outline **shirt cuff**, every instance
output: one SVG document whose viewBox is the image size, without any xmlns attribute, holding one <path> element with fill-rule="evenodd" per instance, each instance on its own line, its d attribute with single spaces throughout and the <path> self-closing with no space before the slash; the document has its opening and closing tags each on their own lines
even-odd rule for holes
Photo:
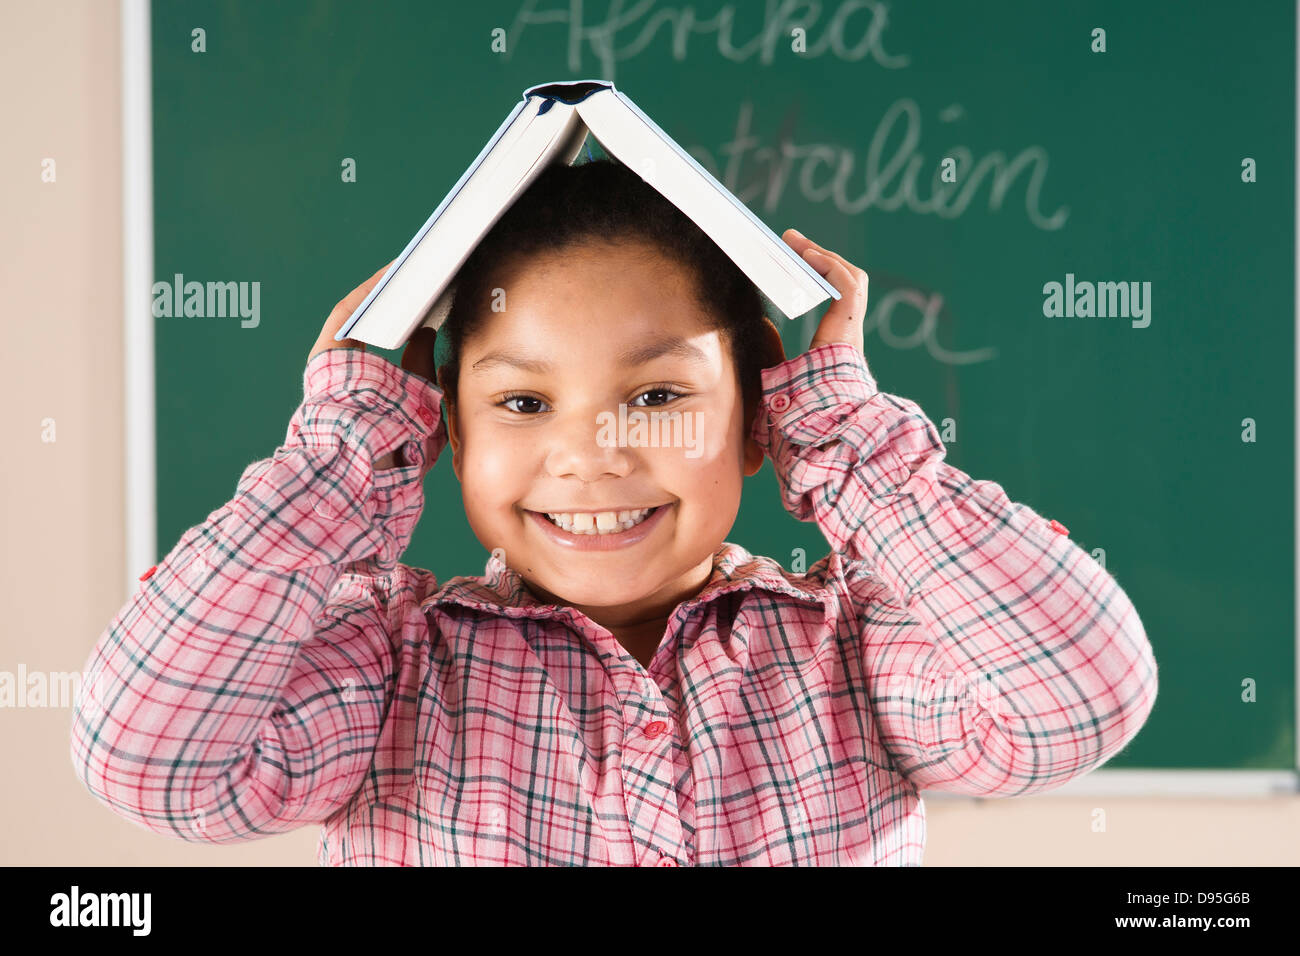
<svg viewBox="0 0 1300 956">
<path fill-rule="evenodd" d="M 772 428 L 779 429 L 788 442 L 797 445 L 817 445 L 837 437 L 840 426 L 850 423 L 860 407 L 878 393 L 879 389 L 862 352 L 849 344 L 834 342 L 818 346 L 761 372 L 762 389 L 759 409 L 754 418 L 750 436 L 769 453 Z"/>
<path fill-rule="evenodd" d="M 342 391 L 361 391 L 372 389 L 384 391 L 388 395 L 399 395 L 404 399 L 403 406 L 419 407 L 431 404 L 436 406 L 442 395 L 441 390 L 421 376 L 403 369 L 377 354 L 355 348 L 330 348 L 316 355 L 308 362 L 303 375 L 303 395 L 305 401 L 338 394 Z"/>
<path fill-rule="evenodd" d="M 328 445 L 338 441 L 339 416 L 319 413 L 328 407 L 349 412 L 342 423 L 344 439 L 362 439 L 376 459 L 401 447 L 406 466 L 423 463 L 427 437 L 437 434 L 440 439 L 432 450 L 438 453 L 445 442 L 445 431 L 440 431 L 443 391 L 422 376 L 403 369 L 377 354 L 350 347 L 327 349 L 311 358 L 303 373 L 303 402 L 293 417 L 286 438 L 286 445 L 296 441 Z"/>
</svg>

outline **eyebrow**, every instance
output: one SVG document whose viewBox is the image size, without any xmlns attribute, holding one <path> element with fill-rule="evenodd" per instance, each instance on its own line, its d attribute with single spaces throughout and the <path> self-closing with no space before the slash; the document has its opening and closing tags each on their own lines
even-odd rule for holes
<svg viewBox="0 0 1300 956">
<path fill-rule="evenodd" d="M 625 368 L 636 367 L 665 356 L 677 356 L 689 361 L 708 363 L 708 358 L 702 350 L 683 339 L 677 338 L 660 338 L 629 348 L 615 358 L 617 365 Z M 512 349 L 502 349 L 491 352 L 473 364 L 472 369 L 481 370 L 494 365 L 506 365 L 537 374 L 544 374 L 553 370 L 551 363 L 528 357 L 526 353 Z"/>
</svg>

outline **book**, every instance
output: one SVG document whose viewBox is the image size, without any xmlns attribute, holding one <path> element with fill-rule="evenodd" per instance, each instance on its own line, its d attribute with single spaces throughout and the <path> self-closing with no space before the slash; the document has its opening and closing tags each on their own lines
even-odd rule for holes
<svg viewBox="0 0 1300 956">
<path fill-rule="evenodd" d="M 438 329 L 449 313 L 455 289 L 455 275 L 483 237 L 546 167 L 554 163 L 572 164 L 590 134 L 609 157 L 628 166 L 697 224 L 789 320 L 840 294 L 626 96 L 605 80 L 551 82 L 530 87 L 476 158 L 343 326 L 334 340 L 350 338 L 389 350 L 404 345 L 421 325 Z"/>
</svg>

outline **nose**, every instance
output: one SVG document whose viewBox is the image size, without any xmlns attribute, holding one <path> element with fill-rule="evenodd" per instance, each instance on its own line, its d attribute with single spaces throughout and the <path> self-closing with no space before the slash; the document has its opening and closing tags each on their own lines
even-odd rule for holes
<svg viewBox="0 0 1300 956">
<path fill-rule="evenodd" d="M 628 449 L 619 445 L 617 412 L 591 412 L 587 414 L 576 414 L 552 432 L 553 446 L 547 457 L 548 473 L 557 478 L 577 478 L 587 483 L 603 477 L 624 477 L 630 472 L 632 463 Z"/>
</svg>

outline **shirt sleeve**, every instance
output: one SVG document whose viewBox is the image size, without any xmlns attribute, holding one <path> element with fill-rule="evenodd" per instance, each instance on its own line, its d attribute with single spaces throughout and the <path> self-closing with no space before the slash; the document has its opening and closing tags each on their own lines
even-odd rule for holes
<svg viewBox="0 0 1300 956">
<path fill-rule="evenodd" d="M 225 843 L 258 838 L 322 821 L 347 803 L 362 784 L 393 696 L 396 666 L 403 609 L 388 606 L 386 581 L 407 546 L 423 505 L 421 465 L 427 450 L 436 457 L 445 443 L 437 387 L 369 352 L 343 347 L 314 355 L 304 371 L 304 400 L 292 417 L 283 447 L 243 470 L 233 498 L 183 535 L 101 634 L 87 664 L 73 710 L 71 761 L 91 794 L 116 813 L 149 830 L 193 842 Z M 375 473 L 373 461 L 401 446 L 407 465 Z"/>
<path fill-rule="evenodd" d="M 751 433 L 773 460 L 784 506 L 797 520 L 815 521 L 841 560 L 860 638 L 864 673 L 881 741 L 914 787 L 975 795 L 1013 796 L 1051 789 L 1098 766 L 1125 746 L 1144 724 L 1155 702 L 1158 672 L 1150 644 L 1133 604 L 1111 575 L 1063 532 L 1024 504 L 1012 502 L 997 482 L 976 480 L 948 463 L 937 429 L 914 402 L 879 391 L 861 352 L 846 343 L 819 346 L 762 372 L 763 402 Z"/>
</svg>

